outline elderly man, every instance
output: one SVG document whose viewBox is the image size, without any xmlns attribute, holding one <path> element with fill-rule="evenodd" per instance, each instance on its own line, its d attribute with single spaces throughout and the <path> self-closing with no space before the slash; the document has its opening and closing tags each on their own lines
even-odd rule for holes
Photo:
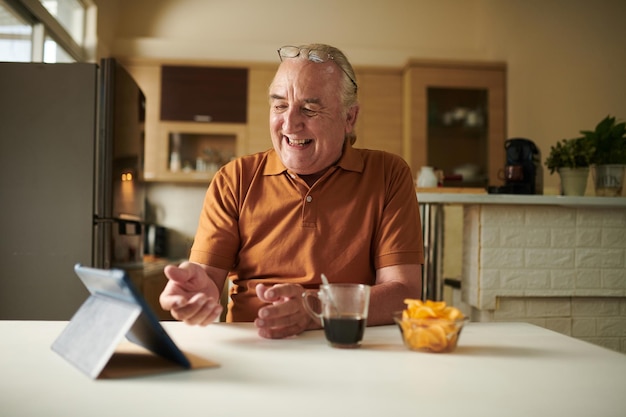
<svg viewBox="0 0 626 417">
<path fill-rule="evenodd" d="M 410 168 L 400 157 L 385 152 L 353 148 L 355 125 L 359 111 L 356 80 L 352 67 L 341 50 L 327 45 L 313 44 L 299 47 L 288 46 L 278 49 L 281 62 L 269 90 L 270 126 L 273 149 L 236 159 L 220 169 L 208 188 L 189 261 L 165 269 L 169 281 L 160 298 L 161 305 L 176 318 L 189 324 L 208 325 L 221 314 L 220 295 L 228 276 L 233 282 L 227 321 L 255 321 L 260 336 L 268 338 L 288 337 L 320 326 L 305 311 L 301 302 L 304 289 L 319 287 L 322 272 L 333 282 L 365 283 L 372 286 L 368 326 L 392 323 L 392 312 L 404 308 L 404 298 L 419 298 L 421 290 L 421 269 L 423 250 L 418 206 Z"/>
</svg>

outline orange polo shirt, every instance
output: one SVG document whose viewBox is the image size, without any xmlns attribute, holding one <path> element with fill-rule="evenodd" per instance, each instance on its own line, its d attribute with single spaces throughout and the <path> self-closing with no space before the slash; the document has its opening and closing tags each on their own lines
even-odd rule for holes
<svg viewBox="0 0 626 417">
<path fill-rule="evenodd" d="M 423 246 L 418 204 L 410 168 L 399 156 L 380 151 L 353 148 L 347 144 L 340 159 L 310 188 L 301 178 L 285 169 L 274 149 L 236 159 L 222 167 L 211 182 L 206 195 L 190 257 L 191 261 L 229 270 L 229 278 L 233 281 L 228 321 L 254 321 L 262 304 L 255 292 L 255 284 L 298 283 L 307 288 L 317 288 L 321 282 L 320 274 L 324 272 L 331 282 L 351 282 L 374 285 L 376 269 L 399 264 L 420 264 L 424 263 Z"/>
</svg>

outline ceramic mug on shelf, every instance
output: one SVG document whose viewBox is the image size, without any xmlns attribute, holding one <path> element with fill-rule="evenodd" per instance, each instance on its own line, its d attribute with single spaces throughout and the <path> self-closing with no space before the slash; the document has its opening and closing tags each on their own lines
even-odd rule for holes
<svg viewBox="0 0 626 417">
<path fill-rule="evenodd" d="M 429 166 L 423 166 L 420 170 L 417 177 L 416 183 L 417 187 L 430 188 L 438 186 L 438 180 L 437 176 L 433 167 Z"/>
</svg>

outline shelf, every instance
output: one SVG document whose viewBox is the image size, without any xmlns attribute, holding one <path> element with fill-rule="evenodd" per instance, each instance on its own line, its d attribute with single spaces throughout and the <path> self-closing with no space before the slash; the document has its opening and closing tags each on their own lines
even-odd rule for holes
<svg viewBox="0 0 626 417">
<path fill-rule="evenodd" d="M 450 174 L 458 167 L 469 164 L 478 166 L 481 173 L 488 177 L 487 182 L 457 183 L 449 185 L 455 187 L 479 187 L 498 182 L 498 171 L 505 163 L 504 143 L 505 139 L 506 67 L 505 63 L 474 63 L 412 60 L 404 72 L 405 83 L 410 87 L 404 91 L 406 112 L 403 154 L 415 175 L 422 166 L 433 166 Z"/>
<path fill-rule="evenodd" d="M 170 172 L 175 173 L 181 172 L 203 174 L 207 172 L 216 172 L 223 165 L 235 157 L 236 151 L 236 143 L 237 137 L 233 134 L 199 133 L 169 132 L 169 154 L 170 156 L 169 167 Z"/>
<path fill-rule="evenodd" d="M 153 156 L 152 170 L 145 170 L 145 180 L 152 182 L 176 182 L 209 183 L 219 168 L 236 156 L 243 154 L 242 149 L 245 141 L 247 129 L 245 125 L 212 123 L 204 124 L 189 122 L 159 122 L 159 131 L 157 153 Z"/>
<path fill-rule="evenodd" d="M 489 133 L 485 127 L 479 127 L 459 125 L 452 125 L 448 126 L 428 124 L 428 132 L 429 138 L 438 138 L 461 137 L 472 139 L 483 139 Z"/>
<path fill-rule="evenodd" d="M 146 177 L 144 181 L 148 182 L 171 183 L 182 183 L 209 184 L 217 171 L 213 172 L 208 171 L 204 172 L 188 171 L 190 172 L 180 172 L 176 173 L 168 172 L 161 173 L 158 177 Z"/>
</svg>

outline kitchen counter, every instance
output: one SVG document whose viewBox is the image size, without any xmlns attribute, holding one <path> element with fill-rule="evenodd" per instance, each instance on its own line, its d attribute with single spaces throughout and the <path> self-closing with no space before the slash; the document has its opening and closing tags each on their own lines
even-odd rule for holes
<svg viewBox="0 0 626 417">
<path fill-rule="evenodd" d="M 438 299 L 443 292 L 442 249 L 444 222 L 444 207 L 448 205 L 462 206 L 462 238 L 454 244 L 462 246 L 461 300 L 474 321 L 488 321 L 511 320 L 527 321 L 626 353 L 626 323 L 623 306 L 626 301 L 626 197 L 569 197 L 561 196 L 454 193 L 418 189 L 417 193 L 424 225 L 424 240 L 426 259 L 424 269 L 426 296 Z"/>
<path fill-rule="evenodd" d="M 436 189 L 417 190 L 418 201 L 423 204 L 495 204 L 528 205 L 545 205 L 579 207 L 619 207 L 626 208 L 626 197 L 606 197 L 584 196 L 579 197 L 548 195 L 527 195 L 475 193 L 467 192 L 462 193 L 445 191 L 446 189 L 442 187 L 441 191 L 434 192 Z"/>
<path fill-rule="evenodd" d="M 268 340 L 258 337 L 252 324 L 214 324 L 204 328 L 188 326 L 179 322 L 165 322 L 164 326 L 181 349 L 220 364 L 219 368 L 185 371 L 126 379 L 91 380 L 51 350 L 50 346 L 67 322 L 0 321 L 0 331 L 3 337 L 0 347 L 0 403 L 3 415 L 14 417 L 41 416 L 112 416 L 143 415 L 152 417 L 181 415 L 245 416 L 389 416 L 412 415 L 506 417 L 551 416 L 586 417 L 590 416 L 621 417 L 626 409 L 626 356 L 537 326 L 521 323 L 469 323 L 463 331 L 456 352 L 445 354 L 411 352 L 403 346 L 396 325 L 366 328 L 363 347 L 353 350 L 334 349 L 327 345 L 322 331 L 311 331 L 290 339 Z"/>
<path fill-rule="evenodd" d="M 166 265 L 171 264 L 179 264 L 177 261 L 146 255 L 140 268 L 132 269 L 127 271 L 136 289 L 144 298 L 159 320 L 174 320 L 169 312 L 163 310 L 160 306 L 159 297 L 167 282 L 167 279 L 163 271 Z"/>
</svg>

